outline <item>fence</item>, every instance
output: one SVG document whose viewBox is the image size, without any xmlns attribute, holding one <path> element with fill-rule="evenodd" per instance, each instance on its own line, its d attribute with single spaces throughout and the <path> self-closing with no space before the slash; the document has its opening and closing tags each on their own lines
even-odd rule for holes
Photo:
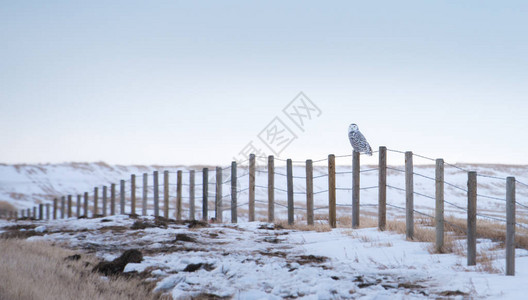
<svg viewBox="0 0 528 300">
<path fill-rule="evenodd" d="M 94 188 L 91 204 L 89 192 L 76 196 L 75 213 L 76 218 L 99 217 L 116 214 L 116 201 L 119 201 L 119 214 L 136 215 L 141 205 L 141 215 L 151 215 L 182 220 L 184 211 L 188 212 L 188 218 L 194 220 L 198 214 L 205 221 L 223 222 L 224 211 L 230 210 L 231 222 L 237 224 L 239 211 L 247 205 L 247 220 L 256 221 L 256 208 L 260 207 L 267 211 L 267 222 L 274 222 L 276 218 L 276 208 L 285 208 L 288 224 L 296 223 L 295 212 L 302 211 L 307 224 L 314 225 L 316 211 L 327 210 L 328 224 L 334 229 L 337 225 L 337 207 L 351 207 L 352 228 L 360 227 L 360 210 L 377 208 L 378 228 L 385 231 L 387 220 L 387 207 L 405 211 L 406 237 L 413 240 L 415 226 L 414 213 L 434 219 L 436 233 L 435 248 L 438 253 L 444 247 L 445 227 L 445 204 L 467 216 L 467 265 L 476 265 L 477 218 L 506 223 L 505 243 L 506 247 L 506 275 L 515 275 L 515 227 L 528 228 L 525 224 L 516 222 L 516 206 L 526 210 L 528 206 L 516 201 L 516 183 L 526 188 L 528 185 L 512 177 L 502 178 L 482 174 L 447 163 L 442 159 L 434 159 L 406 151 L 392 150 L 382 146 L 376 152 L 380 160 L 375 168 L 360 169 L 360 154 L 356 152 L 350 155 L 336 156 L 332 154 L 325 159 L 300 161 L 284 160 L 272 156 L 262 157 L 251 154 L 248 160 L 241 162 L 233 162 L 227 167 L 216 167 L 212 178 L 208 168 L 197 170 L 178 170 L 174 172 L 164 171 L 161 185 L 158 171 L 143 174 L 142 186 L 136 185 L 136 174 L 131 175 L 129 180 L 120 180 L 118 191 L 116 183 Z M 54 198 L 52 204 L 41 204 L 33 208 L 10 213 L 7 217 L 12 219 L 27 218 L 38 220 L 73 218 L 73 194 Z M 505 198 L 477 193 L 477 177 L 505 183 Z M 477 212 L 477 198 L 505 202 L 505 218 Z M 467 173 L 467 187 L 461 187 L 444 180 L 445 166 Z M 413 158 L 424 159 L 435 163 L 435 177 L 416 172 Z M 467 206 L 463 207 L 445 199 L 444 192 L 446 186 L 467 196 Z M 421 178 L 435 183 L 435 196 L 415 191 L 414 178 Z M 418 210 L 414 200 L 415 196 L 435 201 L 434 215 Z M 387 152 L 404 155 L 405 167 L 401 169 L 387 166 Z M 361 174 L 378 171 L 378 185 L 360 187 Z M 387 203 L 387 190 L 405 194 L 405 206 Z M 404 188 L 389 184 L 387 180 L 389 172 L 405 174 Z M 360 197 L 362 191 L 377 190 L 377 203 L 361 204 Z M 352 171 L 340 171 L 336 170 L 336 159 L 352 158 Z M 352 194 L 352 204 L 337 203 L 337 193 L 343 191 Z M 335 176 L 352 175 L 351 186 L 339 184 Z M 327 195 L 327 205 L 315 207 L 314 197 Z M 286 178 L 286 189 L 277 186 L 275 180 L 278 176 Z M 286 173 L 277 172 L 275 161 L 285 164 Z M 294 198 L 301 196 L 306 206 L 295 206 Z M 260 174 L 267 176 L 267 184 L 262 184 L 257 180 Z M 276 200 L 276 193 L 285 195 L 286 202 Z M 313 183 L 327 178 L 325 188 Z M 196 210 L 196 199 L 201 199 L 201 213 Z M 267 164 L 266 168 L 257 168 L 257 161 Z M 294 170 L 304 169 L 303 175 L 294 175 Z M 171 183 L 170 178 L 176 174 L 176 183 Z M 223 194 L 224 185 L 229 186 L 227 194 Z M 239 188 L 242 184 L 247 179 L 247 187 Z M 196 182 L 196 175 L 202 178 L 201 182 Z M 209 220 L 210 211 L 214 211 L 214 216 Z M 230 199 L 229 206 L 222 202 Z M 99 191 L 103 192 L 100 204 Z M 313 165 L 325 163 L 325 167 Z M 142 195 L 139 203 L 137 194 Z M 303 183 L 295 186 L 295 181 Z M 171 197 L 171 189 L 176 192 Z M 187 194 L 182 190 L 185 185 Z M 243 198 L 248 201 L 239 203 Z M 314 174 L 314 168 L 320 172 Z M 184 174 L 188 179 L 184 183 Z M 228 171 L 228 178 L 223 177 Z M 136 193 L 139 188 L 142 193 Z M 171 217 L 171 207 L 174 213 Z"/>
</svg>

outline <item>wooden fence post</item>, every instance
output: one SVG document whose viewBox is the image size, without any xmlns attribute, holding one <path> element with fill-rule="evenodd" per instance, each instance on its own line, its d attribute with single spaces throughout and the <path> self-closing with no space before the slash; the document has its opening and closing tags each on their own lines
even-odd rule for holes
<svg viewBox="0 0 528 300">
<path fill-rule="evenodd" d="M 288 224 L 293 226 L 294 222 L 294 200 L 293 179 L 293 170 L 292 161 L 291 159 L 287 159 L 287 195 L 288 217 Z"/>
<path fill-rule="evenodd" d="M 39 204 L 39 220 L 43 220 L 44 218 L 44 206 L 41 202 L 41 204 Z M 12 213 L 11 211 L 10 213 Z"/>
<path fill-rule="evenodd" d="M 314 225 L 314 217 L 313 196 L 313 161 L 309 159 L 307 160 L 306 161 L 306 198 L 307 204 L 306 202 L 307 212 L 307 224 L 310 225 Z"/>
<path fill-rule="evenodd" d="M 335 163 L 335 155 L 331 154 L 328 157 L 328 193 L 329 199 L 328 197 L 329 205 L 329 224 L 332 228 L 336 228 L 336 183 L 335 179 L 336 174 Z"/>
<path fill-rule="evenodd" d="M 148 175 L 147 173 L 143 173 L 143 185 L 142 204 L 142 215 L 145 216 L 147 215 L 148 203 Z"/>
<path fill-rule="evenodd" d="M 506 236 L 506 275 L 511 276 L 515 276 L 515 218 L 516 220 L 515 211 L 515 177 L 507 177 L 506 188 L 506 217 L 507 221 Z"/>
<path fill-rule="evenodd" d="M 37 207 L 34 206 L 33 209 L 33 219 L 36 220 L 38 219 L 37 212 Z"/>
<path fill-rule="evenodd" d="M 274 222 L 274 157 L 275 156 L 272 155 L 268 156 L 268 222 Z"/>
<path fill-rule="evenodd" d="M 163 208 L 164 216 L 165 218 L 169 218 L 169 172 L 170 171 L 166 170 L 164 172 L 164 203 Z"/>
<path fill-rule="evenodd" d="M 379 162 L 378 169 L 379 167 L 378 178 L 378 227 L 380 231 L 384 231 L 386 227 L 386 194 L 387 172 L 387 148 L 383 146 L 379 146 Z"/>
<path fill-rule="evenodd" d="M 249 188 L 248 192 L 249 204 L 249 220 L 250 222 L 255 221 L 255 179 L 256 181 L 255 172 L 256 172 L 255 165 L 255 154 L 250 154 L 249 159 Z"/>
<path fill-rule="evenodd" d="M 123 215 L 125 214 L 125 180 L 120 180 L 120 214 Z"/>
<path fill-rule="evenodd" d="M 67 198 L 67 214 L 68 218 L 71 218 L 72 216 L 72 195 L 68 195 Z"/>
<path fill-rule="evenodd" d="M 237 223 L 237 164 L 234 160 L 231 164 L 231 223 Z"/>
<path fill-rule="evenodd" d="M 154 210 L 154 215 L 155 217 L 159 217 L 159 188 L 158 175 L 158 171 L 154 171 L 153 174 L 153 186 Z"/>
<path fill-rule="evenodd" d="M 220 167 L 216 167 L 216 190 L 215 209 L 215 213 L 216 213 L 215 217 L 217 222 L 222 223 L 222 182 L 222 168 Z"/>
<path fill-rule="evenodd" d="M 360 153 L 353 150 L 352 165 L 352 223 L 352 227 L 357 229 L 360 225 L 360 221 L 359 216 L 360 218 Z"/>
<path fill-rule="evenodd" d="M 182 172 L 183 171 L 179 170 L 177 172 L 177 186 L 176 205 L 176 218 L 177 220 L 181 220 L 182 218 Z"/>
<path fill-rule="evenodd" d="M 468 199 L 467 225 L 467 262 L 468 266 L 476 265 L 476 217 L 477 183 L 477 173 L 473 171 L 474 172 L 468 172 L 468 183 L 467 181 L 468 189 L 467 195 Z"/>
<path fill-rule="evenodd" d="M 108 191 L 107 186 L 103 186 L 102 193 L 102 215 L 103 217 L 106 216 L 107 212 L 107 193 Z"/>
<path fill-rule="evenodd" d="M 115 215 L 115 211 L 116 195 L 116 184 L 114 183 L 112 183 L 110 189 L 110 215 Z"/>
<path fill-rule="evenodd" d="M 436 209 L 435 217 L 436 225 L 436 252 L 441 254 L 443 250 L 444 240 L 444 163 L 443 159 L 436 159 L 436 181 L 435 179 Z"/>
<path fill-rule="evenodd" d="M 64 219 L 65 217 L 66 203 L 65 203 L 66 201 L 65 196 L 62 196 L 61 199 L 61 219 Z"/>
<path fill-rule="evenodd" d="M 57 219 L 58 202 L 58 200 L 59 199 L 55 198 L 53 200 L 53 218 L 54 220 Z"/>
<path fill-rule="evenodd" d="M 405 153 L 405 176 L 406 198 L 406 237 L 408 240 L 412 240 L 414 236 L 414 184 L 413 177 L 414 173 L 413 168 L 413 154 L 410 150 Z"/>
<path fill-rule="evenodd" d="M 208 179 L 208 168 L 203 168 L 202 173 L 202 220 L 207 222 L 208 220 L 208 184 L 209 186 Z"/>
<path fill-rule="evenodd" d="M 88 192 L 85 192 L 84 195 L 84 215 L 87 219 L 89 216 L 89 211 L 88 213 L 89 207 L 88 203 L 89 201 L 89 196 Z"/>
<path fill-rule="evenodd" d="M 136 176 L 135 174 L 131 174 L 131 215 L 136 215 Z"/>
<path fill-rule="evenodd" d="M 46 203 L 46 220 L 50 220 L 50 204 L 48 203 Z"/>
<path fill-rule="evenodd" d="M 94 199 L 93 216 L 94 218 L 97 217 L 98 213 L 98 189 L 96 186 L 94 189 Z"/>
<path fill-rule="evenodd" d="M 195 220 L 195 170 L 190 170 L 189 173 L 189 219 L 191 220 Z"/>
<path fill-rule="evenodd" d="M 30 220 L 31 218 L 31 210 L 29 207 L 27 210 L 27 215 Z"/>
<path fill-rule="evenodd" d="M 77 218 L 80 218 L 81 214 L 81 203 L 82 195 L 78 194 L 77 196 L 76 207 L 76 214 Z"/>
</svg>

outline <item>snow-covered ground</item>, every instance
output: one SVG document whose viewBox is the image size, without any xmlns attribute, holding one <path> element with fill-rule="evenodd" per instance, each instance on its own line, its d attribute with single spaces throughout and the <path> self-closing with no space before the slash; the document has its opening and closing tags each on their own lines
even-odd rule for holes
<svg viewBox="0 0 528 300">
<path fill-rule="evenodd" d="M 116 216 L 92 219 L 71 219 L 33 222 L 42 236 L 31 237 L 30 241 L 43 239 L 63 242 L 69 247 L 92 252 L 104 259 L 113 259 L 128 248 L 140 248 L 146 257 L 142 263 L 128 265 L 126 271 L 136 271 L 157 282 L 157 289 L 183 298 L 201 293 L 243 299 L 303 298 L 309 299 L 354 298 L 425 298 L 464 295 L 485 298 L 523 299 L 524 283 L 528 278 L 528 253 L 521 248 L 516 251 L 516 277 L 504 276 L 504 250 L 491 240 L 479 239 L 477 247 L 489 256 L 490 266 L 466 267 L 466 257 L 455 254 L 429 254 L 429 243 L 407 242 L 404 236 L 369 228 L 356 230 L 340 228 L 325 232 L 274 229 L 267 223 L 248 222 L 247 165 L 238 168 L 238 224 L 226 224 L 230 219 L 230 168 L 223 169 L 223 218 L 226 223 L 191 229 L 175 223 L 135 230 L 129 229 L 135 221 L 126 216 Z M 51 203 L 52 198 L 89 192 L 91 202 L 94 187 L 99 187 L 100 204 L 102 186 L 126 180 L 127 205 L 124 211 L 129 212 L 130 174 L 136 174 L 137 213 L 141 211 L 142 173 L 148 173 L 148 213 L 152 214 L 152 171 L 159 170 L 160 208 L 162 204 L 163 171 L 168 169 L 170 184 L 170 216 L 174 214 L 176 190 L 176 170 L 183 170 L 183 217 L 188 218 L 189 170 L 196 169 L 196 218 L 201 219 L 202 204 L 202 167 L 126 166 L 112 166 L 101 163 L 82 164 L 71 163 L 50 165 L 0 165 L 0 201 L 8 202 L 18 209 L 29 208 L 39 203 Z M 505 220 L 505 176 L 515 176 L 519 181 L 516 192 L 518 224 L 526 226 L 528 187 L 521 183 L 528 183 L 528 166 L 482 165 L 457 164 L 445 166 L 445 214 L 465 218 L 467 201 L 466 190 L 467 174 L 463 170 L 477 170 L 478 176 L 478 215 Z M 402 158 L 392 153 L 389 158 L 387 200 L 389 220 L 404 218 L 405 197 Z M 432 214 L 434 207 L 434 166 L 416 164 L 414 170 L 415 208 L 419 213 Z M 365 158 L 361 175 L 361 214 L 376 215 L 378 173 L 374 158 Z M 336 169 L 338 216 L 351 216 L 351 169 L 348 157 L 338 157 Z M 328 173 L 325 160 L 314 166 L 314 199 L 317 218 L 323 223 L 328 213 Z M 305 169 L 304 165 L 294 165 L 295 223 L 304 223 L 306 214 Z M 286 219 L 286 169 L 283 161 L 277 159 L 275 179 L 275 219 Z M 257 219 L 265 221 L 267 214 L 267 172 L 262 164 L 257 170 L 256 207 Z M 212 167 L 209 172 L 209 217 L 214 216 L 215 171 Z M 194 241 L 188 242 L 177 240 L 178 233 L 192 237 Z M 194 272 L 184 271 L 188 265 L 201 266 Z M 0 227 L 13 224 L 0 219 Z M 499 271 L 495 274 L 486 273 L 485 268 Z M 463 238 L 458 246 L 465 252 Z M 145 221 L 153 224 L 152 217 L 146 217 Z"/>
<path fill-rule="evenodd" d="M 141 249 L 145 259 L 140 263 L 126 265 L 125 272 L 137 272 L 146 278 L 157 282 L 156 289 L 170 294 L 176 299 L 185 299 L 200 295 L 213 295 L 238 299 L 281 299 L 288 298 L 311 299 L 421 299 L 442 297 L 457 298 L 467 297 L 497 299 L 523 299 L 526 292 L 525 282 L 528 278 L 528 250 L 517 249 L 516 276 L 504 276 L 504 250 L 494 248 L 495 244 L 488 240 L 478 240 L 478 250 L 488 250 L 492 258 L 492 264 L 499 270 L 500 274 L 491 274 L 481 271 L 478 267 L 467 267 L 465 257 L 454 254 L 429 254 L 429 243 L 406 241 L 403 235 L 379 231 L 375 228 L 353 229 L 340 228 L 325 232 L 288 230 L 277 228 L 272 224 L 257 222 L 232 224 L 213 224 L 206 227 L 172 223 L 155 225 L 152 216 L 138 220 L 152 226 L 144 229 L 130 229 L 137 220 L 124 216 L 113 216 L 104 218 L 75 220 L 35 221 L 36 231 L 43 235 L 30 237 L 29 241 L 46 240 L 62 243 L 81 252 L 87 251 L 107 260 L 115 258 L 128 249 Z M 0 221 L 0 227 L 13 224 L 6 221 Z M 18 225 L 29 223 L 19 220 Z"/>
</svg>

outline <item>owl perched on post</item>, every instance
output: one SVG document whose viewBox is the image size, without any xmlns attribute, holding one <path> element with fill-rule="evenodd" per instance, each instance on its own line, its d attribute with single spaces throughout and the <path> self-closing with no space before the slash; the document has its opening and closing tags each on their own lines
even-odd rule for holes
<svg viewBox="0 0 528 300">
<path fill-rule="evenodd" d="M 370 156 L 372 155 L 372 150 L 369 144 L 363 135 L 359 130 L 357 125 L 355 124 L 350 124 L 349 128 L 348 129 L 348 134 L 350 142 L 354 150 L 355 151 L 361 153 L 365 153 Z"/>
</svg>

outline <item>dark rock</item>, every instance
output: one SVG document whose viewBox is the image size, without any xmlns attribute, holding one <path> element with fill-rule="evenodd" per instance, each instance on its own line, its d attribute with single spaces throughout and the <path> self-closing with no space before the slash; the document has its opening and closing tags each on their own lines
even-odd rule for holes
<svg viewBox="0 0 528 300">
<path fill-rule="evenodd" d="M 94 267 L 93 272 L 98 272 L 103 274 L 107 276 L 113 275 L 117 275 L 123 272 L 125 266 L 129 263 L 139 263 L 142 261 L 143 257 L 142 253 L 136 249 L 132 249 L 124 252 L 122 255 L 111 262 L 102 262 L 98 264 L 98 265 Z"/>
<path fill-rule="evenodd" d="M 103 219 L 99 222 L 110 222 L 113 220 L 107 219 Z"/>
<path fill-rule="evenodd" d="M 176 235 L 176 241 L 194 242 L 196 242 L 197 241 L 193 238 L 185 234 L 184 234 L 181 233 Z"/>
<path fill-rule="evenodd" d="M 202 268 L 208 271 L 210 271 L 214 269 L 214 266 L 211 264 L 202 263 L 199 263 L 195 264 L 191 264 L 187 265 L 185 269 L 182 271 L 187 272 L 194 272 Z"/>
</svg>

